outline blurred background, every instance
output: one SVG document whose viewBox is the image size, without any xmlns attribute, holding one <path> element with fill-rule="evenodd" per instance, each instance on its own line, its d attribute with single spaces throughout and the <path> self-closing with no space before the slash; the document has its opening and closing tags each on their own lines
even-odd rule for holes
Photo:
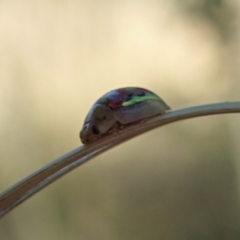
<svg viewBox="0 0 240 240">
<path fill-rule="evenodd" d="M 173 109 L 210 103 L 240 100 L 239 66 L 240 40 L 240 2 L 231 0 L 183 0 L 97 1 L 65 0 L 59 1 L 1 0 L 0 6 L 0 192 L 54 159 L 80 145 L 78 134 L 87 113 L 96 99 L 111 89 L 127 86 L 139 86 L 147 88 L 159 94 Z M 83 239 L 130 240 L 161 239 L 165 240 L 198 239 L 240 239 L 240 190 L 240 149 L 238 145 L 240 138 L 239 117 L 236 113 L 192 119 L 168 125 L 131 140 L 101 155 L 65 176 L 20 205 L 0 221 L 0 239 L 17 240 L 48 240 Z"/>
</svg>

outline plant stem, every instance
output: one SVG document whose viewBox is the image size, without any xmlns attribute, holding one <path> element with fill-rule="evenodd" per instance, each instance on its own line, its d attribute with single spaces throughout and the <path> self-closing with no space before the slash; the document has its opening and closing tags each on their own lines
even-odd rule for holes
<svg viewBox="0 0 240 240">
<path fill-rule="evenodd" d="M 24 201 L 51 183 L 77 167 L 105 151 L 136 136 L 153 129 L 173 122 L 185 119 L 209 115 L 228 113 L 236 113 L 240 112 L 240 102 L 227 102 L 223 103 L 219 103 L 192 107 L 178 110 L 170 111 L 163 115 L 159 115 L 148 119 L 146 122 L 129 126 L 123 129 L 120 133 L 109 135 L 91 144 L 82 146 L 75 149 L 53 161 L 48 164 L 17 183 L 0 194 L 0 218 Z"/>
</svg>

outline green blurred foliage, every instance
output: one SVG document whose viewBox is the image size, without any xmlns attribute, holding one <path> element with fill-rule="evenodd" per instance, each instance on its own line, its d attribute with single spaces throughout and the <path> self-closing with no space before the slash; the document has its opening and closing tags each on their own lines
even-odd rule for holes
<svg viewBox="0 0 240 240">
<path fill-rule="evenodd" d="M 236 16 L 236 12 L 235 5 L 231 1 L 221 0 L 200 0 L 198 1 L 186 0 L 184 1 L 176 1 L 176 4 L 179 4 L 182 8 L 183 11 L 187 11 L 187 14 L 192 18 L 202 18 L 203 21 L 207 21 L 208 23 L 213 25 L 214 29 L 218 32 L 221 39 L 225 41 L 229 40 L 229 39 L 232 34 L 232 23 Z"/>
</svg>

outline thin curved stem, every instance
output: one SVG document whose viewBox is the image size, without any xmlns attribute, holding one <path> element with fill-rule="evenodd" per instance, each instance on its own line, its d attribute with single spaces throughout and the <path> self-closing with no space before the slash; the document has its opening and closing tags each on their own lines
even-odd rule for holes
<svg viewBox="0 0 240 240">
<path fill-rule="evenodd" d="M 240 102 L 228 102 L 224 103 L 220 103 L 198 106 L 172 111 L 170 111 L 163 115 L 153 117 L 147 120 L 146 122 L 126 127 L 120 133 L 107 136 L 91 144 L 82 146 L 75 149 L 53 161 L 48 164 L 17 183 L 0 194 L 0 217 L 2 217 L 14 208 L 37 192 L 75 168 L 86 162 L 96 156 L 105 151 L 136 136 L 153 129 L 173 122 L 185 119 L 208 115 L 228 113 L 236 113 L 240 112 Z"/>
</svg>

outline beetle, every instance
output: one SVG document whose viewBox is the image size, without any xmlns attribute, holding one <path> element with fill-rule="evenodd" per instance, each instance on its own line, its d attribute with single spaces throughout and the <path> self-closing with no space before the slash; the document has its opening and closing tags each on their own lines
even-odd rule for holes
<svg viewBox="0 0 240 240">
<path fill-rule="evenodd" d="M 113 90 L 107 93 L 97 100 L 90 110 L 85 119 L 82 130 L 80 132 L 80 138 L 83 144 L 90 143 L 98 139 L 107 134 L 118 130 L 126 125 L 141 121 L 152 116 L 160 114 L 164 114 L 170 108 L 159 96 L 152 92 L 146 89 L 137 87 L 126 87 Z"/>
</svg>

